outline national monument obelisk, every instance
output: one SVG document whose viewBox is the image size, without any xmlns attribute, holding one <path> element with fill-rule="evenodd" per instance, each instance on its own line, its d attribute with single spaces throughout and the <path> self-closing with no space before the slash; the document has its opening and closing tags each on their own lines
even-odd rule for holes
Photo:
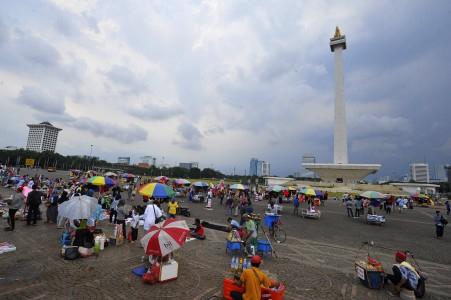
<svg viewBox="0 0 451 300">
<path fill-rule="evenodd" d="M 335 116 L 334 139 L 334 164 L 348 164 L 348 159 L 347 135 L 346 120 L 346 112 L 344 94 L 344 80 L 343 61 L 342 56 L 343 52 L 346 48 L 346 37 L 340 33 L 339 27 L 336 27 L 335 35 L 330 41 L 330 46 L 331 50 L 334 54 L 335 68 L 334 74 L 335 84 Z"/>
<path fill-rule="evenodd" d="M 355 182 L 378 170 L 382 166 L 379 164 L 348 164 L 348 157 L 347 133 L 346 116 L 346 110 L 344 92 L 343 52 L 347 47 L 345 35 L 342 35 L 337 25 L 334 36 L 330 40 L 330 48 L 334 56 L 335 101 L 334 122 L 334 163 L 302 163 L 305 168 L 316 173 L 323 181 L 344 182 Z"/>
</svg>

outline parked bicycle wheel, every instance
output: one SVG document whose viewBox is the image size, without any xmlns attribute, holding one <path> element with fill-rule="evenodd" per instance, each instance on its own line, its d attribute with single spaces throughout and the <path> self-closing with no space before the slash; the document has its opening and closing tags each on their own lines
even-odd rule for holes
<svg viewBox="0 0 451 300">
<path fill-rule="evenodd" d="M 286 232 L 284 230 L 277 226 L 275 226 L 273 235 L 272 235 L 274 240 L 279 243 L 282 243 L 286 241 Z"/>
</svg>

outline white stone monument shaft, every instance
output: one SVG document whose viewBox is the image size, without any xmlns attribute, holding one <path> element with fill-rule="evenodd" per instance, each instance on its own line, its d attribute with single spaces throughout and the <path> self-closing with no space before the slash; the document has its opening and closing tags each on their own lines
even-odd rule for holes
<svg viewBox="0 0 451 300">
<path fill-rule="evenodd" d="M 344 49 L 346 49 L 346 40 L 344 35 L 341 35 L 339 30 L 337 27 L 335 35 L 330 42 L 331 51 L 334 52 L 335 64 L 335 70 L 334 74 L 335 84 L 335 116 L 334 139 L 334 164 L 348 164 L 348 159 L 347 130 L 346 125 L 346 111 L 344 93 L 344 76 L 342 54 Z"/>
</svg>

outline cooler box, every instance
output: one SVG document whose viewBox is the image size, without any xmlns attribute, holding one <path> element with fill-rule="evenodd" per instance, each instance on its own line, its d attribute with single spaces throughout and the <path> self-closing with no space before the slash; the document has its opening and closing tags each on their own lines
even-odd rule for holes
<svg viewBox="0 0 451 300">
<path fill-rule="evenodd" d="M 226 247 L 226 252 L 228 251 L 241 250 L 242 244 L 240 241 L 231 241 L 227 240 Z"/>
<path fill-rule="evenodd" d="M 278 215 L 273 215 L 265 214 L 264 221 L 265 226 L 269 228 L 270 227 L 272 227 L 274 223 L 278 221 L 280 216 Z"/>
<path fill-rule="evenodd" d="M 133 269 L 132 268 L 132 273 L 137 276 L 140 277 L 141 277 L 146 273 L 148 269 L 144 266 L 140 266 L 138 267 L 137 267 Z"/>
<path fill-rule="evenodd" d="M 236 291 L 242 293 L 244 292 L 244 287 L 237 286 L 234 282 L 234 280 L 230 278 L 225 278 L 223 282 L 223 298 L 226 300 L 233 300 L 230 295 L 230 294 L 232 291 Z"/>
<path fill-rule="evenodd" d="M 266 240 L 258 240 L 257 248 L 257 252 L 260 252 L 264 254 L 271 253 L 272 249 L 270 243 Z"/>
<path fill-rule="evenodd" d="M 273 290 L 268 288 L 261 288 L 262 298 L 260 299 L 275 300 L 283 300 L 286 287 L 282 284 L 281 283 L 279 287 L 277 290 Z M 233 300 L 230 295 L 231 292 L 234 291 L 242 293 L 244 292 L 244 287 L 237 286 L 234 282 L 234 280 L 229 278 L 225 278 L 223 282 L 223 298 L 226 300 Z"/>
<path fill-rule="evenodd" d="M 284 299 L 285 287 L 281 282 L 280 285 L 277 290 L 270 289 L 266 288 L 261 288 L 262 295 L 261 299 L 274 300 L 282 300 Z"/>
<path fill-rule="evenodd" d="M 172 260 L 171 262 L 166 263 L 161 266 L 160 278 L 160 282 L 168 281 L 169 280 L 176 279 L 178 275 L 178 264 L 176 261 Z"/>
</svg>

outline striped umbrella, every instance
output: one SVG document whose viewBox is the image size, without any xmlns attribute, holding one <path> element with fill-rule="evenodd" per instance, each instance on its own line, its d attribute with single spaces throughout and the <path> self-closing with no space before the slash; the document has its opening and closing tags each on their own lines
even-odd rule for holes
<svg viewBox="0 0 451 300">
<path fill-rule="evenodd" d="M 195 182 L 194 181 L 193 186 L 198 187 L 209 187 L 209 184 L 205 182 L 197 181 L 199 182 Z"/>
<path fill-rule="evenodd" d="M 310 187 L 305 187 L 301 188 L 299 192 L 308 196 L 316 196 L 316 193 L 314 189 Z"/>
<path fill-rule="evenodd" d="M 174 181 L 176 185 L 189 185 L 192 183 L 188 180 L 184 179 L 179 178 L 181 179 L 177 179 Z"/>
<path fill-rule="evenodd" d="M 235 190 L 244 190 L 248 189 L 247 187 L 242 184 L 232 184 L 230 187 L 230 189 Z"/>
<path fill-rule="evenodd" d="M 288 187 L 284 187 L 280 185 L 275 185 L 270 187 L 269 186 L 268 191 L 276 192 L 280 192 L 288 189 L 286 188 Z"/>
<path fill-rule="evenodd" d="M 135 178 L 136 176 L 130 173 L 124 173 L 120 175 L 122 178 L 127 178 L 127 179 L 131 178 Z"/>
<path fill-rule="evenodd" d="M 373 191 L 367 191 L 360 194 L 361 197 L 369 199 L 384 199 L 385 197 L 385 195 L 379 192 Z"/>
<path fill-rule="evenodd" d="M 169 181 L 169 178 L 165 176 L 157 176 L 156 178 L 155 176 L 155 181 L 162 183 L 165 183 Z"/>
<path fill-rule="evenodd" d="M 176 193 L 175 192 L 172 188 L 167 185 L 160 183 L 149 183 L 140 188 L 138 192 L 142 195 L 150 197 L 159 198 L 170 198 L 174 197 Z"/>
<path fill-rule="evenodd" d="M 98 176 L 94 176 L 87 181 L 87 183 L 97 186 L 112 186 L 116 184 L 116 182 L 112 179 L 110 177 Z"/>
<path fill-rule="evenodd" d="M 169 219 L 157 224 L 153 225 L 145 235 L 141 239 L 141 244 L 145 251 L 146 255 L 165 256 L 180 248 L 185 242 L 187 236 L 189 232 L 189 228 L 187 225 L 185 220 Z"/>
</svg>

